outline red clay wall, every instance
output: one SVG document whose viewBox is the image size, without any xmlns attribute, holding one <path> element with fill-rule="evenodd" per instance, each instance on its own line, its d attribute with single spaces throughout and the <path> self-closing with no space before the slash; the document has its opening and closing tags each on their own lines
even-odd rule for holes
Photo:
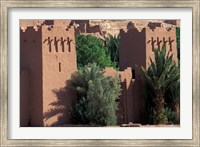
<svg viewBox="0 0 200 147">
<path fill-rule="evenodd" d="M 25 103 L 21 101 L 20 102 L 20 107 L 29 107 L 30 109 L 30 115 L 29 120 L 31 125 L 34 126 L 43 126 L 42 115 L 44 114 L 42 114 L 43 109 L 41 104 L 43 103 L 42 96 L 42 55 L 41 57 L 42 51 L 42 46 L 41 40 L 42 42 L 41 33 L 41 28 L 37 31 L 35 31 L 33 27 L 27 27 L 27 28 L 24 33 L 21 29 L 20 32 L 20 71 L 26 70 L 30 72 L 29 77 L 30 81 L 27 83 L 31 84 L 29 86 L 29 94 L 27 98 L 28 99 L 30 100 L 30 103 L 23 104 Z M 20 82 L 20 87 L 22 86 L 21 84 L 23 84 L 25 79 L 21 77 Z M 23 93 L 21 89 L 20 92 L 20 98 L 24 92 Z M 22 115 L 27 112 L 22 112 L 22 110 L 20 115 Z M 21 122 L 27 122 L 27 120 L 21 120 Z M 22 90 L 26 91 L 26 88 Z M 27 108 L 23 108 L 21 109 L 25 109 Z"/>
<path fill-rule="evenodd" d="M 133 79 L 132 78 L 132 69 L 129 67 L 122 71 L 118 71 L 118 73 L 115 69 L 111 68 L 105 68 L 105 72 L 104 75 L 107 76 L 116 77 L 114 76 L 119 76 L 121 83 L 122 92 L 121 92 L 119 108 L 120 109 L 122 110 L 123 119 L 121 123 L 135 122 L 136 118 L 138 112 L 133 110 L 135 110 L 134 106 L 136 105 L 136 104 L 134 100 L 134 93 L 133 88 L 135 84 L 135 80 Z M 120 117 L 119 115 L 118 117 Z M 118 119 L 119 121 L 119 118 Z"/>
<path fill-rule="evenodd" d="M 20 124 L 21 128 L 23 126 L 28 126 L 30 122 L 29 123 L 30 119 L 30 99 L 29 95 L 30 91 L 29 93 L 30 80 L 29 75 L 30 77 L 28 70 L 21 70 L 20 73 Z"/>
<path fill-rule="evenodd" d="M 120 32 L 120 42 L 119 47 L 120 45 L 119 56 L 119 64 L 120 70 L 123 70 L 127 68 L 128 67 L 132 67 L 132 70 L 135 70 L 135 79 L 137 79 L 141 76 L 140 75 L 137 70 L 136 71 L 135 65 L 142 66 L 146 67 L 146 61 L 144 60 L 146 56 L 146 51 L 145 36 L 145 32 L 144 28 L 140 33 L 135 27 L 135 29 L 131 29 L 126 32 L 122 30 Z"/>
<path fill-rule="evenodd" d="M 146 57 L 146 53 L 145 34 L 145 28 L 140 31 L 139 31 L 135 28 L 131 29 L 126 32 L 122 30 L 120 32 L 120 41 L 119 64 L 120 70 L 123 70 L 128 67 L 131 67 L 132 79 L 134 82 L 130 89 L 129 87 L 127 92 L 132 93 L 132 97 L 130 98 L 132 102 L 127 104 L 131 107 L 131 111 L 127 112 L 128 118 L 132 118 L 127 120 L 129 121 L 135 122 L 139 122 L 142 120 L 143 116 L 143 111 L 144 99 L 142 95 L 142 82 L 141 75 L 136 67 L 136 65 L 138 66 L 142 66 L 146 67 L 146 63 L 145 59 Z"/>
<path fill-rule="evenodd" d="M 53 27 L 47 26 L 42 26 L 42 65 L 43 73 L 42 71 L 43 76 L 42 81 L 43 79 L 43 111 L 44 115 L 43 117 L 44 125 L 47 126 L 55 125 L 65 123 L 69 123 L 70 121 L 69 116 L 69 112 L 72 101 L 75 97 L 74 93 L 69 91 L 66 93 L 64 88 L 66 85 L 66 80 L 69 80 L 71 78 L 71 74 L 75 72 L 77 67 L 76 62 L 76 56 L 74 32 L 74 28 L 67 29 L 60 25 L 54 25 Z"/>
<path fill-rule="evenodd" d="M 148 68 L 150 64 L 150 57 L 154 62 L 154 48 L 157 48 L 161 50 L 164 43 L 166 45 L 166 49 L 167 53 L 170 52 L 170 54 L 173 54 L 173 60 L 177 62 L 175 63 L 178 63 L 177 55 L 176 38 L 176 28 L 171 28 L 167 29 L 162 27 L 159 27 L 153 30 L 148 28 L 144 29 L 146 30 L 146 68 Z"/>
</svg>

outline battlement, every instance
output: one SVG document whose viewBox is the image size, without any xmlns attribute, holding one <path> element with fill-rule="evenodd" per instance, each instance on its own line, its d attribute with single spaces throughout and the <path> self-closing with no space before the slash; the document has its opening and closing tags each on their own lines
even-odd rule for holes
<svg viewBox="0 0 200 147">
<path fill-rule="evenodd" d="M 134 33 L 147 32 L 145 31 L 153 32 L 157 32 L 162 31 L 164 33 L 169 33 L 174 31 L 175 29 L 175 27 L 168 27 L 156 26 L 152 27 L 154 26 L 148 27 L 150 26 L 144 27 L 145 26 L 142 26 L 138 27 L 133 27 L 120 29 L 120 32 L 123 33 L 127 33 L 128 31 L 133 30 L 136 32 Z"/>
<path fill-rule="evenodd" d="M 23 32 L 25 32 L 30 29 L 34 29 L 36 32 L 40 29 L 42 28 L 45 29 L 45 28 L 49 31 L 50 31 L 56 26 L 63 27 L 67 31 L 71 28 L 73 27 L 70 25 L 71 21 L 69 20 L 21 20 L 20 23 L 20 30 Z"/>
<path fill-rule="evenodd" d="M 115 71 L 117 70 L 112 67 L 105 67 L 104 71 L 104 75 L 107 76 L 111 76 L 113 79 L 116 75 L 117 76 L 119 77 L 121 82 L 122 82 L 126 81 L 128 85 L 126 86 L 129 87 L 131 80 L 133 80 L 132 72 L 132 68 L 130 67 L 128 67 L 122 71 Z"/>
</svg>

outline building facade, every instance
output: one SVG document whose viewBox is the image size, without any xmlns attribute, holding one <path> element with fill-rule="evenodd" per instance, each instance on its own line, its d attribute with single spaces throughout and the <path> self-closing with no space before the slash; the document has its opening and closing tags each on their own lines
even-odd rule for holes
<svg viewBox="0 0 200 147">
<path fill-rule="evenodd" d="M 76 25 L 79 24 L 79 27 L 72 26 L 75 22 L 68 20 L 22 20 L 20 26 L 20 126 L 54 126 L 66 123 L 70 123 L 70 108 L 76 100 L 76 95 L 67 82 L 71 79 L 72 74 L 77 71 L 75 40 L 75 34 L 88 34 L 88 29 L 89 21 L 76 21 Z M 136 67 L 136 66 L 142 66 L 146 69 L 148 69 L 150 62 L 150 58 L 154 60 L 154 49 L 157 48 L 161 50 L 162 46 L 165 45 L 168 53 L 173 54 L 173 60 L 177 62 L 176 33 L 176 27 L 167 28 L 157 23 L 151 23 L 146 27 L 138 29 L 135 27 L 133 23 L 128 23 L 126 29 L 122 29 L 119 31 L 120 39 L 119 62 L 119 72 L 112 68 L 105 68 L 105 76 L 118 76 L 121 81 L 122 92 L 120 98 L 120 110 L 118 116 L 118 123 L 140 122 L 144 119 L 145 101 L 143 93 L 143 85 L 144 83 L 140 73 Z M 93 33 L 101 31 L 100 27 L 93 27 L 91 32 Z"/>
</svg>

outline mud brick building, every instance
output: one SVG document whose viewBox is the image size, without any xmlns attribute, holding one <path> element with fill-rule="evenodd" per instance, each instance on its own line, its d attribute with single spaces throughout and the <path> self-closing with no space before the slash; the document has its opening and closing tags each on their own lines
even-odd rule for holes
<svg viewBox="0 0 200 147">
<path fill-rule="evenodd" d="M 106 33 L 106 30 L 102 31 L 100 26 L 89 26 L 90 21 L 50 20 L 22 20 L 20 26 L 20 126 L 53 126 L 65 123 L 70 123 L 70 116 L 69 112 L 72 104 L 76 99 L 76 95 L 65 82 L 70 79 L 72 74 L 77 71 L 75 40 L 75 34 L 84 34 L 97 33 L 101 35 L 101 33 Z M 114 32 L 119 32 L 120 38 L 119 63 L 120 72 L 112 68 L 105 68 L 105 76 L 120 76 L 122 92 L 120 97 L 120 101 L 118 115 L 118 123 L 141 122 L 144 118 L 145 102 L 143 92 L 143 81 L 141 76 L 135 65 L 142 66 L 148 70 L 150 63 L 150 58 L 154 58 L 154 49 L 156 48 L 161 49 L 162 45 L 166 45 L 167 51 L 173 54 L 173 60 L 177 62 L 176 33 L 176 27 L 163 27 L 163 24 L 149 22 L 145 27 L 139 29 L 131 22 L 132 28 L 128 22 L 124 29 L 114 30 Z M 123 21 L 123 25 L 118 25 L 121 27 L 125 25 Z M 72 25 L 79 25 L 76 27 Z"/>
</svg>

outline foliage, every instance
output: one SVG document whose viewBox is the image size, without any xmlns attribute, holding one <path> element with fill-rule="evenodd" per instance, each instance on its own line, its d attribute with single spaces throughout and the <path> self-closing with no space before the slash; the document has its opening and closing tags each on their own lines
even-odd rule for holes
<svg viewBox="0 0 200 147">
<path fill-rule="evenodd" d="M 180 105 L 180 78 L 179 80 L 173 83 L 167 91 L 165 95 L 165 99 L 166 107 L 168 107 L 173 113 L 173 117 L 174 115 L 173 119 L 169 119 L 169 118 L 167 119 L 171 122 L 168 123 L 179 124 L 180 122 L 180 107 L 179 109 Z"/>
<path fill-rule="evenodd" d="M 172 59 L 173 55 L 169 55 L 169 51 L 166 56 L 166 49 L 164 45 L 161 51 L 157 49 L 154 50 L 155 59 L 154 63 L 152 59 L 150 59 L 151 63 L 147 71 L 143 68 L 145 67 L 141 67 L 140 70 L 143 76 L 145 81 L 147 97 L 148 97 L 147 102 L 151 101 L 149 107 L 153 107 L 151 109 L 151 115 L 153 116 L 154 122 L 152 122 L 157 124 L 162 123 L 166 123 L 166 118 L 164 114 L 165 110 L 164 109 L 165 99 L 165 95 L 166 93 L 170 88 L 172 86 L 180 79 L 180 69 Z"/>
<path fill-rule="evenodd" d="M 78 97 L 77 102 L 74 107 L 72 107 L 71 111 L 72 121 L 75 123 L 84 124 L 105 125 L 115 125 L 116 123 L 116 116 L 117 104 L 116 100 L 117 100 L 120 94 L 120 82 L 118 78 L 116 76 L 114 79 L 111 77 L 107 77 L 103 75 L 104 71 L 101 71 L 100 67 L 95 64 L 90 64 L 82 68 L 73 76 L 71 84 L 76 89 Z"/>
<path fill-rule="evenodd" d="M 110 56 L 109 57 L 106 53 L 106 47 L 105 49 L 103 40 L 100 39 L 96 37 L 89 35 L 79 35 L 77 36 L 76 37 L 76 44 L 77 60 L 77 64 L 78 68 L 84 67 L 86 65 L 90 63 L 94 63 L 98 64 L 101 68 L 108 67 L 114 67 L 116 66 L 115 63 L 112 62 Z"/>
<path fill-rule="evenodd" d="M 179 62 L 180 60 L 180 27 L 177 27 L 176 29 L 176 33 L 177 47 L 177 55 Z"/>
<path fill-rule="evenodd" d="M 164 116 L 165 115 L 167 119 L 167 123 L 170 124 L 179 124 L 180 122 L 180 116 L 176 114 L 176 112 L 171 109 L 172 108 L 166 107 L 164 112 Z"/>
<path fill-rule="evenodd" d="M 119 35 L 117 36 L 113 36 L 109 34 L 108 37 L 105 38 L 105 45 L 107 49 L 107 53 L 111 58 L 112 62 L 116 63 L 116 67 L 118 68 L 119 64 L 119 39 L 120 39 Z"/>
</svg>

